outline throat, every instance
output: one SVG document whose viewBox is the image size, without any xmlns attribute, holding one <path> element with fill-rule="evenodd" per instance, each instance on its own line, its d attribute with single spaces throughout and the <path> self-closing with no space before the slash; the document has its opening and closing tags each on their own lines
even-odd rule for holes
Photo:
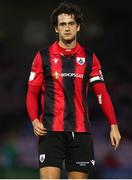
<svg viewBox="0 0 132 180">
<path fill-rule="evenodd" d="M 61 40 L 60 40 L 58 44 L 59 44 L 59 46 L 67 50 L 69 50 L 75 47 L 77 43 L 75 39 L 73 40 L 74 39 L 68 40 L 63 40 L 65 39 Z"/>
</svg>

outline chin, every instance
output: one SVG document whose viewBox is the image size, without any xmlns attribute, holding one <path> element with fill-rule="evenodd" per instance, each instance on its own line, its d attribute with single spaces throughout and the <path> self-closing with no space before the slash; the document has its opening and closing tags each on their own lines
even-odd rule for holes
<svg viewBox="0 0 132 180">
<path fill-rule="evenodd" d="M 70 37 L 66 38 L 64 38 L 63 41 L 67 43 L 70 43 L 76 39 L 73 37 L 72 38 Z"/>
</svg>

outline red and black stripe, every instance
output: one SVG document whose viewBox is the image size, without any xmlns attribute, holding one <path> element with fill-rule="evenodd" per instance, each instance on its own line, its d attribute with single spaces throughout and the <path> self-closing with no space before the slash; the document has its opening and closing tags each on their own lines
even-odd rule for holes
<svg viewBox="0 0 132 180">
<path fill-rule="evenodd" d="M 66 76 L 68 77 L 63 77 L 63 89 L 65 101 L 64 106 L 64 130 L 74 131 L 76 127 L 76 120 L 75 111 L 74 96 L 75 92 L 74 83 L 74 79 L 76 78 L 72 77 L 70 77 Z M 62 64 L 62 73 L 68 73 L 66 74 L 70 73 L 70 74 L 75 72 L 75 57 L 73 56 L 61 56 Z"/>
<path fill-rule="evenodd" d="M 90 124 L 88 110 L 88 90 L 89 76 L 91 71 L 93 59 L 93 54 L 87 50 L 85 50 L 86 62 L 85 70 L 84 75 L 82 86 L 82 101 L 85 113 L 85 120 L 84 118 L 85 129 L 88 130 L 90 129 L 89 124 Z"/>
<path fill-rule="evenodd" d="M 54 57 L 50 48 L 48 49 L 44 49 L 40 51 L 41 56 L 43 64 L 44 74 L 45 96 L 43 121 L 44 125 L 48 130 L 59 131 L 75 131 L 82 132 L 89 131 L 89 127 L 88 104 L 87 102 L 88 100 L 87 96 L 88 92 L 88 85 L 89 75 L 91 71 L 92 63 L 92 53 L 86 51 L 84 52 L 85 56 L 85 62 L 82 66 L 77 63 L 76 56 L 58 56 L 57 58 L 59 59 L 57 63 L 54 62 Z M 72 76 L 71 74 L 84 74 L 83 78 L 77 77 Z M 53 74 L 56 72 L 59 74 L 59 78 L 54 78 Z"/>
<path fill-rule="evenodd" d="M 50 58 L 49 51 L 48 49 L 44 49 L 40 51 L 40 54 L 42 59 L 44 72 L 45 86 L 45 95 L 44 112 L 44 119 L 43 121 L 44 125 L 47 129 L 51 129 L 51 128 L 53 124 L 54 114 L 54 104 L 55 100 L 54 95 L 55 94 L 54 91 L 54 81 L 52 76 L 51 75 L 52 71 L 51 67 L 51 63 Z"/>
</svg>

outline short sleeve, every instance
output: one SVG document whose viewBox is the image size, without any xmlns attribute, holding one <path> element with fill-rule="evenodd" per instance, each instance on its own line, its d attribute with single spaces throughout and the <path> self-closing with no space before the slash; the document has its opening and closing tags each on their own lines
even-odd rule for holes
<svg viewBox="0 0 132 180">
<path fill-rule="evenodd" d="M 34 58 L 32 65 L 30 74 L 28 82 L 28 84 L 33 85 L 42 85 L 43 81 L 43 70 L 42 61 L 39 51 Z"/>
<path fill-rule="evenodd" d="M 91 83 L 95 83 L 100 81 L 101 82 L 105 81 L 104 80 L 102 72 L 100 63 L 98 59 L 94 53 L 93 55 L 93 61 L 91 70 L 89 82 Z"/>
</svg>

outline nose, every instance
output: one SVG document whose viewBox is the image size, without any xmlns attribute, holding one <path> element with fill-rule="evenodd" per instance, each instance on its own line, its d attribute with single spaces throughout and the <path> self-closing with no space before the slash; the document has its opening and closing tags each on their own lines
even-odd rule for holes
<svg viewBox="0 0 132 180">
<path fill-rule="evenodd" d="M 68 23 L 65 27 L 65 31 L 69 31 L 70 29 Z"/>
</svg>

